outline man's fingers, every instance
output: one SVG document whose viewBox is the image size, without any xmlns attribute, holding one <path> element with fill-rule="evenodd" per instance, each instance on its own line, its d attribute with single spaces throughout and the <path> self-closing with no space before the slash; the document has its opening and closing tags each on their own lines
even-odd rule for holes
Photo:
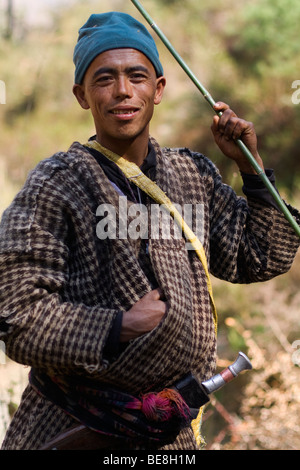
<svg viewBox="0 0 300 470">
<path fill-rule="evenodd" d="M 250 123 L 244 120 L 239 118 L 230 109 L 226 109 L 220 118 L 219 116 L 213 116 L 212 130 L 214 134 L 218 134 L 224 137 L 227 141 L 232 140 L 236 140 L 240 139 L 242 135 L 246 132 L 251 132 L 253 127 Z"/>
<path fill-rule="evenodd" d="M 243 133 L 244 127 L 242 123 L 239 119 L 235 117 L 231 117 L 231 118 L 227 120 L 225 124 L 222 127 L 220 122 L 220 128 L 224 135 L 227 140 L 233 139 L 234 140 L 238 139 L 241 135 Z"/>
<path fill-rule="evenodd" d="M 160 300 L 163 296 L 163 292 L 161 288 L 156 288 L 145 295 L 144 298 L 147 297 L 148 300 Z"/>
<path fill-rule="evenodd" d="M 126 312 L 123 313 L 122 328 L 121 330 L 120 341 L 125 342 L 138 337 L 154 329 L 161 321 L 167 310 L 167 303 L 162 300 L 163 294 L 162 289 L 158 288 L 151 291 L 146 294 Z"/>
<path fill-rule="evenodd" d="M 229 109 L 229 105 L 223 102 L 219 101 L 220 102 L 215 103 L 214 107 L 215 111 L 219 113 L 219 112 L 223 112 L 228 109 Z"/>
</svg>

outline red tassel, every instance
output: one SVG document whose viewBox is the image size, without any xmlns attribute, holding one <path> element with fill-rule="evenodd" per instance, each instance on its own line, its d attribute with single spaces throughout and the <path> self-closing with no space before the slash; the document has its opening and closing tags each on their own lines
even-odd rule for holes
<svg viewBox="0 0 300 470">
<path fill-rule="evenodd" d="M 142 403 L 141 410 L 149 420 L 156 421 L 166 421 L 172 418 L 172 416 L 180 416 L 186 418 L 189 416 L 189 411 L 188 407 L 185 402 L 182 398 L 180 394 L 174 390 L 170 389 L 164 389 L 163 391 L 156 393 L 149 393 L 143 396 L 142 397 Z"/>
</svg>

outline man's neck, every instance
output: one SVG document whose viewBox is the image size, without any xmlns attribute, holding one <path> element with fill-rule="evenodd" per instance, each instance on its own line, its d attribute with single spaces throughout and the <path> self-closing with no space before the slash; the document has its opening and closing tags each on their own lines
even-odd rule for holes
<svg viewBox="0 0 300 470">
<path fill-rule="evenodd" d="M 148 148 L 149 136 L 141 138 L 137 138 L 130 140 L 116 140 L 112 142 L 108 142 L 104 139 L 98 138 L 98 134 L 96 139 L 102 146 L 106 148 L 129 161 L 134 163 L 140 167 L 148 154 Z"/>
</svg>

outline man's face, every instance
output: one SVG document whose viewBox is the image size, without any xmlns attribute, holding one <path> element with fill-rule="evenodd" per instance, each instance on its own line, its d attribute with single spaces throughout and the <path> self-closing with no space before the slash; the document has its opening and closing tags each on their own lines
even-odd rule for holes
<svg viewBox="0 0 300 470">
<path fill-rule="evenodd" d="M 155 105 L 160 103 L 165 85 L 165 77 L 157 78 L 153 65 L 144 54 L 134 49 L 116 49 L 107 51 L 96 57 L 87 70 L 82 85 L 75 85 L 73 91 L 79 102 L 84 109 L 91 109 L 95 124 L 98 140 L 103 146 L 115 149 L 118 141 L 131 141 L 140 136 L 149 137 L 149 123 L 152 117 Z"/>
</svg>

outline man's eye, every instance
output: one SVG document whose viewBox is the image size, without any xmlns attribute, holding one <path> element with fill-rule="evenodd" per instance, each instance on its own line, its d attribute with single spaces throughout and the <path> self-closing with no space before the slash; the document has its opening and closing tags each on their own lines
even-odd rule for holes
<svg viewBox="0 0 300 470">
<path fill-rule="evenodd" d="M 105 83 L 110 81 L 113 80 L 113 77 L 109 75 L 103 75 L 105 76 L 98 77 L 97 82 L 101 83 Z"/>
<path fill-rule="evenodd" d="M 141 81 L 146 79 L 146 76 L 144 74 L 140 73 L 135 73 L 131 75 L 131 79 L 137 81 Z"/>
</svg>

